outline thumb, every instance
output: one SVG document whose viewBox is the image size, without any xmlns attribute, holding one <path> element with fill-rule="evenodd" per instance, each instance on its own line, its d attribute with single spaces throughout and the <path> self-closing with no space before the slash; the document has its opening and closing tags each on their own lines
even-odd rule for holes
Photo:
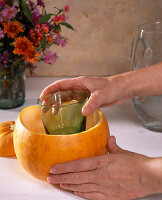
<svg viewBox="0 0 162 200">
<path fill-rule="evenodd" d="M 101 104 L 100 105 L 101 100 L 98 95 L 97 95 L 93 93 L 92 95 L 91 93 L 91 95 L 87 102 L 84 106 L 82 110 L 83 115 L 86 116 L 87 116 L 95 111 L 95 110 L 99 108 Z"/>
<path fill-rule="evenodd" d="M 108 142 L 107 146 L 109 153 L 115 154 L 116 153 L 121 153 L 125 151 L 119 147 L 116 143 L 116 138 L 114 136 L 110 136 L 108 140 Z"/>
</svg>

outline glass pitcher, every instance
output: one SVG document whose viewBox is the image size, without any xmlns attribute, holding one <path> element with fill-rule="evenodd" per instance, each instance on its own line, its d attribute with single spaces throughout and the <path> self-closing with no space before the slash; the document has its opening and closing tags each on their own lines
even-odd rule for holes
<svg viewBox="0 0 162 200">
<path fill-rule="evenodd" d="M 162 23 L 160 22 L 154 22 L 156 23 L 151 23 L 143 24 L 137 27 L 137 29 L 136 36 L 131 45 L 131 70 L 136 70 L 138 69 L 147 67 L 157 63 L 162 62 Z M 153 131 L 162 132 L 162 95 L 158 95 L 160 96 L 137 97 L 133 98 L 132 101 L 133 104 L 136 112 L 139 118 L 142 122 L 144 126 L 148 129 Z"/>
</svg>

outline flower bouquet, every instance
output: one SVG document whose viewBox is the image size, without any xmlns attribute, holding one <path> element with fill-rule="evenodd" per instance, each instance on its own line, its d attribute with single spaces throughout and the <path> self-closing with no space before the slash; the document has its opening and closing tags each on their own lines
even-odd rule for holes
<svg viewBox="0 0 162 200">
<path fill-rule="evenodd" d="M 69 18 L 65 15 L 69 10 L 69 6 L 65 4 L 65 7 L 61 9 L 54 7 L 56 13 L 47 13 L 45 7 L 45 3 L 41 0 L 34 1 L 28 0 L 0 0 L 0 108 L 9 108 L 16 107 L 23 104 L 25 96 L 24 81 L 24 73 L 26 68 L 28 68 L 32 76 L 35 76 L 35 71 L 36 67 L 35 63 L 41 61 L 47 63 L 52 64 L 56 61 L 58 57 L 57 53 L 49 50 L 49 47 L 54 44 L 64 47 L 67 43 L 67 39 L 60 34 L 62 26 L 64 26 L 72 30 L 74 30 L 72 26 L 67 22 Z"/>
</svg>

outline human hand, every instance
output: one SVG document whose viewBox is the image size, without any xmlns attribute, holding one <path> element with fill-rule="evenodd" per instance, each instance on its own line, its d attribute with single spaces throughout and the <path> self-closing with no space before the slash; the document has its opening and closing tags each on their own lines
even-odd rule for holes
<svg viewBox="0 0 162 200">
<path fill-rule="evenodd" d="M 50 85 L 44 89 L 41 95 L 41 98 L 45 97 L 52 93 L 55 93 L 59 91 L 63 91 L 79 89 L 86 91 L 89 95 L 89 99 L 83 108 L 82 113 L 86 116 L 90 114 L 97 109 L 97 108 L 120 103 L 130 98 L 129 91 L 125 90 L 125 84 L 124 77 L 121 75 L 115 75 L 117 76 L 107 77 L 100 77 L 102 78 L 94 77 L 82 77 L 67 79 L 57 81 Z"/>
<path fill-rule="evenodd" d="M 75 192 L 73 193 L 80 197 L 91 200 L 127 200 L 142 197 L 154 193 L 158 193 L 158 190 L 157 190 L 159 182 L 157 179 L 157 177 L 152 174 L 152 171 L 149 165 L 153 158 L 148 157 L 121 149 L 115 142 L 115 137 L 110 136 L 108 144 L 108 149 L 111 154 L 106 154 L 101 156 L 90 158 L 73 161 L 66 163 L 58 164 L 52 167 L 50 171 L 50 175 L 48 178 L 48 182 L 52 184 L 60 184 L 61 188 Z"/>
</svg>

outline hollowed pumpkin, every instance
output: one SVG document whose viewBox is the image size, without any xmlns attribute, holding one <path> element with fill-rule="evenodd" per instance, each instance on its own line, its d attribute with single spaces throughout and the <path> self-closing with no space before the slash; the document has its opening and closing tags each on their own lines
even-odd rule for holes
<svg viewBox="0 0 162 200">
<path fill-rule="evenodd" d="M 25 170 L 35 177 L 42 180 L 46 181 L 50 168 L 54 165 L 58 163 L 68 162 L 72 160 L 90 157 L 97 156 L 106 153 L 106 148 L 109 132 L 107 121 L 103 114 L 100 110 L 95 111 L 92 115 L 88 116 L 86 124 L 86 131 L 79 133 L 71 135 L 47 135 L 45 132 L 42 121 L 40 115 L 38 106 L 32 106 L 24 109 L 20 114 L 18 118 L 15 123 L 13 137 L 14 147 L 17 158 Z"/>
</svg>

